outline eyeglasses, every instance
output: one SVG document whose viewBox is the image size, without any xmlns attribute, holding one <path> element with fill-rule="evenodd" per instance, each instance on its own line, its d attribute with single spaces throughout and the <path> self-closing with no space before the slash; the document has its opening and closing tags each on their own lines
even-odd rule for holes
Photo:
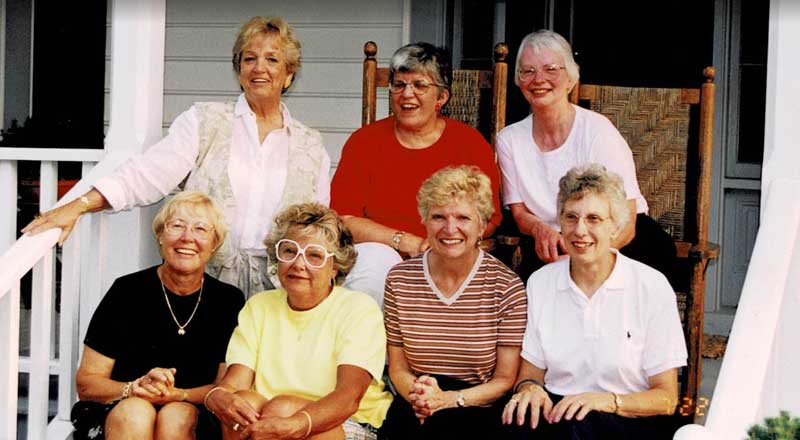
<svg viewBox="0 0 800 440">
<path fill-rule="evenodd" d="M 213 233 L 214 228 L 206 223 L 198 222 L 188 225 L 184 220 L 173 220 L 166 223 L 164 227 L 164 232 L 169 235 L 174 236 L 182 236 L 188 230 L 190 231 L 190 235 L 196 238 L 204 240 L 210 239 Z"/>
<path fill-rule="evenodd" d="M 291 263 L 295 261 L 299 255 L 303 256 L 305 262 L 309 267 L 317 269 L 321 268 L 325 265 L 328 258 L 335 255 L 321 245 L 309 244 L 305 248 L 301 248 L 298 243 L 290 239 L 282 239 L 275 244 L 276 255 L 279 261 L 286 263 Z"/>
<path fill-rule="evenodd" d="M 433 87 L 440 87 L 439 85 L 435 84 L 422 80 L 416 80 L 408 83 L 403 81 L 398 80 L 393 82 L 390 86 L 392 94 L 403 94 L 407 86 L 411 86 L 412 91 L 415 95 L 420 96 L 425 94 Z"/>
<path fill-rule="evenodd" d="M 582 217 L 587 228 L 592 229 L 597 227 L 604 223 L 606 219 L 596 214 L 588 214 L 584 216 L 581 216 L 576 213 L 572 212 L 566 212 L 561 215 L 563 224 L 568 226 L 573 227 L 577 226 Z"/>
<path fill-rule="evenodd" d="M 557 64 L 547 64 L 538 69 L 532 66 L 520 68 L 518 72 L 519 79 L 523 81 L 528 81 L 534 78 L 537 73 L 540 73 L 545 80 L 553 80 L 557 78 L 561 70 L 567 69 L 566 67 L 555 65 Z"/>
</svg>

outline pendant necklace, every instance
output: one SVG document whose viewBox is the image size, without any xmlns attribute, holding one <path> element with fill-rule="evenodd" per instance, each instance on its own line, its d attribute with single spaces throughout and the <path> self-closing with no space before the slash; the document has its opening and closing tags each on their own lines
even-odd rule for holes
<svg viewBox="0 0 800 440">
<path fill-rule="evenodd" d="M 187 321 L 182 325 L 178 321 L 176 316 L 173 311 L 163 282 L 159 275 L 159 278 L 164 296 L 170 313 L 174 321 L 178 328 L 177 334 L 183 336 L 186 332 L 185 327 L 190 323 L 194 316 L 199 306 L 202 297 L 204 277 L 201 281 L 200 291 L 198 297 L 196 304 L 193 311 Z"/>
</svg>

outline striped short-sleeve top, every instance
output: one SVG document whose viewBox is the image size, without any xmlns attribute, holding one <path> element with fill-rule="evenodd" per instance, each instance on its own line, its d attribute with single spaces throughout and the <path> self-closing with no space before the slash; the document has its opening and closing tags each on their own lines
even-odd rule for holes
<svg viewBox="0 0 800 440">
<path fill-rule="evenodd" d="M 408 364 L 415 374 L 435 374 L 448 376 L 475 384 L 485 383 L 491 379 L 496 365 L 498 346 L 520 347 L 526 326 L 527 314 L 527 295 L 523 284 L 516 274 L 491 255 L 481 252 L 471 272 L 457 291 L 447 298 L 437 288 L 429 272 L 426 254 L 401 262 L 390 271 L 386 281 L 384 317 L 388 344 L 403 347 Z"/>
</svg>

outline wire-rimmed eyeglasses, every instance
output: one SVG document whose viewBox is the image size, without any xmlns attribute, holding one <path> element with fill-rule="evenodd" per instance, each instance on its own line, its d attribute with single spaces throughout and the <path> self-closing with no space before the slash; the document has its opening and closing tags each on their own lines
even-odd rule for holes
<svg viewBox="0 0 800 440">
<path fill-rule="evenodd" d="M 415 95 L 420 96 L 426 94 L 431 88 L 436 87 L 442 87 L 437 84 L 428 82 L 424 80 L 416 80 L 411 82 L 407 82 L 399 80 L 394 80 L 390 85 L 390 89 L 393 94 L 402 94 L 409 85 L 411 87 L 412 91 Z"/>
<path fill-rule="evenodd" d="M 565 70 L 566 67 L 553 64 L 547 64 L 538 69 L 532 66 L 523 66 L 518 71 L 518 76 L 521 81 L 528 81 L 534 78 L 538 72 L 543 78 L 547 80 L 553 80 L 557 78 L 561 70 Z"/>
</svg>

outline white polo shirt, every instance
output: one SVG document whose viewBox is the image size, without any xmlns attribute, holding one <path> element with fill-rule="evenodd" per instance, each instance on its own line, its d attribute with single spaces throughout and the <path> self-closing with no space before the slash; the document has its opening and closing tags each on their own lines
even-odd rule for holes
<svg viewBox="0 0 800 440">
<path fill-rule="evenodd" d="M 665 277 L 659 272 L 612 249 L 617 256 L 611 275 L 590 299 L 576 286 L 569 273 L 569 258 L 545 266 L 531 275 L 527 283 L 528 301 L 528 321 L 523 342 L 522 357 L 538 368 L 546 370 L 545 379 L 546 388 L 555 394 L 570 395 L 585 392 L 611 392 L 626 394 L 644 391 L 650 388 L 648 378 L 668 370 L 686 365 L 687 351 L 678 312 L 675 294 Z"/>
<path fill-rule="evenodd" d="M 573 167 L 590 163 L 598 163 L 622 177 L 627 198 L 636 200 L 636 213 L 648 213 L 648 205 L 641 193 L 636 176 L 636 170 L 632 152 L 626 141 L 608 118 L 598 113 L 574 105 L 576 113 L 572 128 L 564 144 L 555 150 L 544 152 L 535 144 L 532 134 L 534 120 L 531 115 L 522 120 L 503 129 L 497 136 L 497 155 L 502 177 L 503 205 L 523 202 L 526 208 L 554 229 L 560 231 L 556 212 L 558 185 L 560 178 Z"/>
</svg>

